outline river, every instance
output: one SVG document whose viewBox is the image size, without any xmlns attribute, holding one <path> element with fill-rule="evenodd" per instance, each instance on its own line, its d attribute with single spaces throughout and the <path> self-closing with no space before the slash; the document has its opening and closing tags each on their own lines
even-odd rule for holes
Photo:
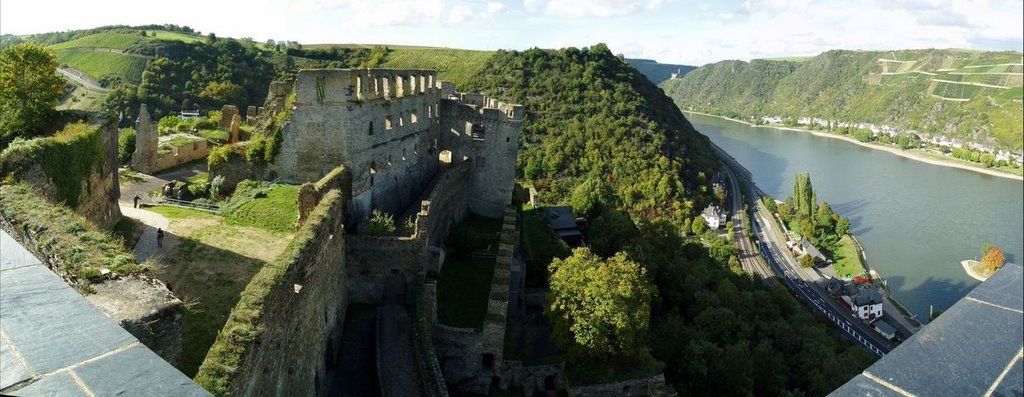
<svg viewBox="0 0 1024 397">
<path fill-rule="evenodd" d="M 780 199 L 792 194 L 794 174 L 809 171 L 818 202 L 827 201 L 837 213 L 851 219 L 851 230 L 865 249 L 869 265 L 886 279 L 893 296 L 923 321 L 927 321 L 930 304 L 937 310 L 944 310 L 964 296 L 979 283 L 965 273 L 959 262 L 964 259 L 980 259 L 980 248 L 985 243 L 997 244 L 1004 252 L 1008 262 L 1020 263 L 1024 255 L 1024 185 L 1021 181 L 991 176 L 965 170 L 929 164 L 847 142 L 797 131 L 754 127 L 741 123 L 688 112 L 687 117 L 698 131 L 735 158 L 753 174 L 754 181 L 760 189 Z"/>
</svg>

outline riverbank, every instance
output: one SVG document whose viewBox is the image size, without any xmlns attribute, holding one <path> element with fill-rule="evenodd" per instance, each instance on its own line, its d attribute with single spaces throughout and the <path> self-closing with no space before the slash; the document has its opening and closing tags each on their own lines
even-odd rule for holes
<svg viewBox="0 0 1024 397">
<path fill-rule="evenodd" d="M 773 125 L 757 125 L 741 120 L 697 111 L 681 110 L 685 113 L 693 113 L 741 123 L 757 128 L 770 128 L 800 132 L 807 132 L 817 136 L 842 140 L 861 146 L 886 152 L 909 159 L 940 166 L 962 169 L 988 175 L 1021 181 L 1024 181 L 1024 176 L 1012 174 L 1004 172 L 956 162 L 928 157 L 922 153 L 911 151 L 905 151 L 894 147 L 858 141 L 858 140 L 848 136 L 826 133 L 803 128 Z"/>
</svg>

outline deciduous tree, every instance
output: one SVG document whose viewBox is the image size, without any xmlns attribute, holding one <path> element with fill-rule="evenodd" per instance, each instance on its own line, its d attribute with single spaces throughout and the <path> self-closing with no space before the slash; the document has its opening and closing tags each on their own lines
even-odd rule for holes
<svg viewBox="0 0 1024 397">
<path fill-rule="evenodd" d="M 1005 264 L 1005 256 L 998 246 L 992 245 L 981 260 L 981 266 L 987 270 L 994 271 L 1002 268 Z"/>
<path fill-rule="evenodd" d="M 584 248 L 577 248 L 570 257 L 563 259 L 554 259 L 550 265 L 551 311 L 556 328 L 556 340 L 572 340 L 568 348 L 588 356 L 629 355 L 635 354 L 641 347 L 649 325 L 650 313 L 650 302 L 654 290 L 648 281 L 645 268 L 630 259 L 621 252 L 608 259 L 603 259 Z"/>
<path fill-rule="evenodd" d="M 35 44 L 23 43 L 4 48 L 0 55 L 0 146 L 16 136 L 28 137 L 35 134 L 56 114 L 54 109 L 63 92 L 64 81 L 56 74 L 57 63 L 51 52 Z"/>
</svg>

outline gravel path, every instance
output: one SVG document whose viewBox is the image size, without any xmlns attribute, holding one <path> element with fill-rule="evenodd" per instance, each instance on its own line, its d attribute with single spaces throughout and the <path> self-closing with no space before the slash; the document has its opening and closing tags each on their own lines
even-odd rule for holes
<svg viewBox="0 0 1024 397">
<path fill-rule="evenodd" d="M 129 205 L 122 205 L 120 208 L 123 215 L 140 221 L 144 226 L 144 230 L 134 248 L 133 252 L 136 258 L 137 263 L 142 263 L 154 256 L 159 255 L 162 250 L 157 244 L 157 229 L 161 228 L 166 232 L 169 227 L 169 221 L 162 215 L 142 209 L 133 208 Z"/>
<path fill-rule="evenodd" d="M 120 191 L 121 195 L 119 201 L 122 207 L 132 207 L 133 199 L 136 194 L 142 198 L 141 204 L 153 204 L 152 199 L 147 195 L 151 192 L 161 187 L 171 180 L 183 180 L 189 177 L 194 176 L 207 171 L 207 165 L 205 161 L 199 161 L 175 168 L 168 172 L 155 175 L 137 174 L 142 180 L 137 182 L 125 183 L 120 183 Z"/>
</svg>

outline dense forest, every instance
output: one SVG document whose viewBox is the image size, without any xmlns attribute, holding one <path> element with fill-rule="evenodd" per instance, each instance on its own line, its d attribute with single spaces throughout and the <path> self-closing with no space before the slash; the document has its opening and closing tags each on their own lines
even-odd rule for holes
<svg viewBox="0 0 1024 397">
<path fill-rule="evenodd" d="M 882 124 L 929 134 L 937 134 L 1012 150 L 1020 150 L 1022 146 L 1022 86 L 1024 82 L 1020 52 L 974 52 L 951 50 L 865 51 L 837 51 L 823 53 L 808 60 L 799 62 L 779 60 L 723 61 L 703 66 L 680 79 L 663 82 L 663 88 L 682 108 L 753 121 L 765 116 L 811 117 L 844 122 Z"/>
<path fill-rule="evenodd" d="M 875 360 L 873 355 L 841 338 L 838 333 L 815 319 L 781 286 L 767 288 L 731 269 L 727 262 L 736 254 L 731 242 L 713 236 L 702 241 L 686 237 L 688 220 L 713 199 L 708 179 L 717 165 L 706 138 L 699 134 L 658 88 L 601 44 L 590 48 L 496 53 L 472 88 L 527 106 L 519 168 L 525 180 L 540 189 L 545 202 L 567 202 L 590 196 L 594 217 L 590 230 L 591 250 L 612 263 L 623 261 L 622 255 L 644 267 L 647 280 L 655 289 L 645 347 L 665 365 L 664 373 L 681 395 L 824 395 L 851 378 Z M 636 360 L 610 358 L 607 362 L 621 372 Z M 594 356 L 569 357 L 569 365 L 594 365 L 582 361 Z M 576 253 L 580 258 L 557 263 L 593 261 L 588 253 Z"/>
</svg>

